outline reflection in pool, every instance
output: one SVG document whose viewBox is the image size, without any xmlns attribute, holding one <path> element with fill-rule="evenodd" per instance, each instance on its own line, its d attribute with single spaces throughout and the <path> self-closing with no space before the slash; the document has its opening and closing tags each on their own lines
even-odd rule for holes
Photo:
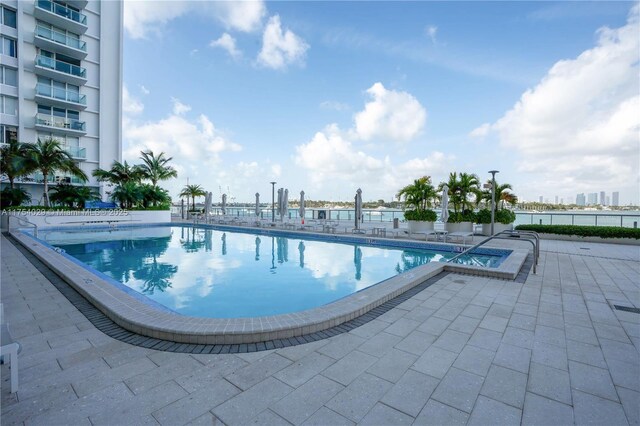
<svg viewBox="0 0 640 426">
<path fill-rule="evenodd" d="M 455 253 L 428 251 L 415 249 L 389 248 L 270 235 L 262 235 L 183 226 L 159 226 L 105 231 L 40 231 L 40 238 L 63 249 L 70 255 L 99 271 L 179 313 L 192 316 L 221 318 L 272 315 L 300 311 L 326 304 L 418 266 L 452 257 Z M 472 263 L 491 266 L 502 259 L 496 256 L 473 256 Z"/>
</svg>

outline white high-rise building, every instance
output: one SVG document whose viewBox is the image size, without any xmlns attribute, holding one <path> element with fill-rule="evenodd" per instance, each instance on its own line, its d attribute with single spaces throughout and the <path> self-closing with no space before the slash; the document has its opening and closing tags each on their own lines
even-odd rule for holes
<svg viewBox="0 0 640 426">
<path fill-rule="evenodd" d="M 123 4 L 119 1 L 96 1 L 76 0 L 60 1 L 38 0 L 30 1 L 0 0 L 1 11 L 0 82 L 0 106 L 1 144 L 13 139 L 31 143 L 51 137 L 57 139 L 90 178 L 86 185 L 98 188 L 99 184 L 91 175 L 96 168 L 109 169 L 114 160 L 121 160 Z M 37 173 L 20 181 L 20 185 L 32 194 L 32 204 L 40 204 L 43 196 L 42 176 Z M 57 171 L 55 176 L 49 176 L 49 183 L 62 182 L 81 183 L 76 179 Z"/>
<path fill-rule="evenodd" d="M 607 205 L 606 200 L 606 195 L 605 191 L 601 191 L 600 194 L 600 205 L 604 206 Z"/>
<path fill-rule="evenodd" d="M 597 204 L 598 200 L 598 194 L 596 193 L 589 193 L 587 196 L 587 205 L 588 205 L 592 206 Z"/>
<path fill-rule="evenodd" d="M 612 192 L 612 196 L 611 203 L 612 206 L 619 206 L 619 192 L 615 191 L 617 192 Z"/>
<path fill-rule="evenodd" d="M 584 193 L 578 193 L 576 197 L 576 205 L 581 206 L 585 206 L 586 202 Z"/>
</svg>

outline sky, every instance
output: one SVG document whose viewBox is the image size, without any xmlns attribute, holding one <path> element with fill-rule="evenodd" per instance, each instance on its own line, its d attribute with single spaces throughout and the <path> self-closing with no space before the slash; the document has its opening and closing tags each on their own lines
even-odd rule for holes
<svg viewBox="0 0 640 426">
<path fill-rule="evenodd" d="M 364 200 L 391 200 L 402 187 L 427 174 L 435 184 L 447 180 L 450 171 L 474 173 L 485 182 L 496 169 L 498 183 L 510 183 L 520 199 L 574 202 L 577 193 L 620 191 L 620 203 L 640 205 L 640 5 L 636 2 L 396 2 L 124 1 L 123 159 L 136 163 L 142 149 L 167 153 L 178 172 L 178 179 L 162 183 L 175 199 L 184 184 L 199 184 L 219 199 L 224 192 L 235 202 L 252 202 L 257 191 L 263 201 L 270 201 L 272 180 L 288 190 L 294 200 L 303 189 L 306 199 L 349 201 L 361 187 Z"/>
</svg>

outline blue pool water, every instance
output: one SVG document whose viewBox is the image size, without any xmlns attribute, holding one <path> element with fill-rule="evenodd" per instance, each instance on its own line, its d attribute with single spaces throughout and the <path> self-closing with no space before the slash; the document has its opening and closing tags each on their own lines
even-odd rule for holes
<svg viewBox="0 0 640 426">
<path fill-rule="evenodd" d="M 54 246 L 64 249 L 67 254 L 98 271 L 178 313 L 191 316 L 223 318 L 273 315 L 300 311 L 324 305 L 428 262 L 445 260 L 456 254 L 451 252 L 440 252 L 409 248 L 395 248 L 323 241 L 317 239 L 289 236 L 253 234 L 249 231 L 235 232 L 186 226 L 158 226 L 154 227 L 122 228 L 117 230 L 77 231 L 68 230 L 40 231 L 39 238 Z M 491 267 L 498 265 L 503 258 L 499 256 L 472 255 L 466 262 Z"/>
</svg>

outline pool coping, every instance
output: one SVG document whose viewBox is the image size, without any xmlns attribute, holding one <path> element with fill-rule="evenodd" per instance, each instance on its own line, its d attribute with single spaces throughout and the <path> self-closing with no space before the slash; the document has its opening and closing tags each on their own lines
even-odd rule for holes
<svg viewBox="0 0 640 426">
<path fill-rule="evenodd" d="M 21 244 L 114 322 L 125 329 L 141 335 L 175 342 L 197 344 L 239 344 L 260 342 L 306 335 L 332 328 L 363 315 L 441 272 L 454 272 L 514 280 L 528 255 L 528 250 L 514 249 L 498 268 L 490 269 L 472 266 L 434 262 L 423 265 L 323 306 L 299 312 L 264 317 L 223 319 L 190 317 L 160 310 L 135 298 L 103 279 L 51 249 L 30 235 L 18 231 L 9 233 Z M 299 235 L 310 235 L 307 231 Z"/>
</svg>

